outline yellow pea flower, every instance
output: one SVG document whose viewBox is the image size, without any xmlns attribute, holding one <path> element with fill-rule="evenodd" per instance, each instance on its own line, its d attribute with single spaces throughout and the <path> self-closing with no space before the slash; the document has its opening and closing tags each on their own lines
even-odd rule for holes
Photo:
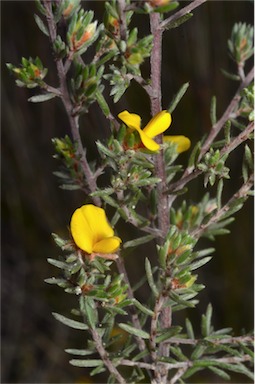
<svg viewBox="0 0 255 384">
<path fill-rule="evenodd" d="M 91 204 L 87 204 L 75 210 L 72 216 L 70 226 L 71 233 L 74 241 L 77 246 L 88 254 L 92 255 L 91 259 L 98 255 L 104 258 L 114 259 L 118 256 L 112 254 L 119 248 L 121 241 L 120 237 L 114 236 L 114 231 L 108 222 L 106 216 L 104 209 L 98 207 Z"/>
<path fill-rule="evenodd" d="M 154 141 L 153 138 L 167 130 L 171 123 L 171 114 L 164 110 L 160 112 L 153 117 L 142 131 L 141 126 L 141 118 L 138 114 L 130 113 L 126 110 L 118 114 L 118 116 L 131 130 L 135 130 L 137 131 L 144 146 L 151 151 L 156 151 L 160 148 L 159 144 Z"/>
<path fill-rule="evenodd" d="M 170 114 L 168 111 L 164 110 L 155 115 L 148 123 L 142 131 L 141 126 L 141 118 L 138 114 L 130 113 L 126 110 L 118 114 L 118 116 L 128 127 L 132 131 L 137 131 L 140 137 L 141 141 L 145 148 L 149 150 L 154 152 L 159 150 L 160 146 L 153 138 L 161 134 L 167 130 L 171 123 L 172 119 Z M 190 141 L 187 137 L 183 136 L 164 136 L 164 141 L 169 142 L 173 142 L 177 143 L 177 152 L 180 153 L 186 150 L 190 147 Z"/>
</svg>

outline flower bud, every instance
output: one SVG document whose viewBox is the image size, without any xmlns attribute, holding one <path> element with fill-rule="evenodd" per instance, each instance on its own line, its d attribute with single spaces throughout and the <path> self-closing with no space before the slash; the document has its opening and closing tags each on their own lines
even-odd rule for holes
<svg viewBox="0 0 255 384">
<path fill-rule="evenodd" d="M 168 5 L 171 1 L 172 0 L 150 0 L 149 3 L 153 8 L 158 7 L 164 6 Z"/>
<path fill-rule="evenodd" d="M 80 0 L 65 0 L 64 4 L 64 8 L 62 12 L 62 15 L 65 19 L 69 18 L 80 5 Z"/>
<path fill-rule="evenodd" d="M 143 62 L 143 58 L 141 54 L 139 53 L 134 53 L 130 55 L 127 60 L 129 64 L 134 65 L 138 65 L 142 63 Z"/>
<path fill-rule="evenodd" d="M 97 25 L 97 21 L 94 22 L 89 24 L 83 33 L 79 40 L 76 40 L 76 33 L 73 34 L 72 42 L 73 44 L 73 50 L 77 51 L 77 50 L 81 49 L 82 46 L 94 36 L 96 29 Z"/>
</svg>

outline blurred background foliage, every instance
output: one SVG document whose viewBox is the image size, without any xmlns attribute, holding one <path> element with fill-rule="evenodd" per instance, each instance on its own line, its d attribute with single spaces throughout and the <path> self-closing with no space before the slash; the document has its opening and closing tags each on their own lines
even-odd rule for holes
<svg viewBox="0 0 255 384">
<path fill-rule="evenodd" d="M 43 280 L 57 272 L 46 261 L 46 257 L 55 257 L 58 251 L 51 238 L 51 231 L 67 238 L 70 217 L 73 211 L 84 202 L 84 195 L 80 192 L 69 192 L 58 188 L 58 182 L 52 173 L 57 170 L 58 164 L 53 158 L 53 149 L 51 138 L 71 134 L 65 112 L 59 100 L 55 99 L 41 104 L 32 104 L 26 101 L 35 92 L 16 87 L 5 66 L 6 61 L 18 65 L 22 57 L 39 56 L 49 71 L 46 79 L 49 84 L 57 86 L 57 78 L 47 38 L 38 29 L 34 21 L 35 5 L 33 1 L 1 1 L 2 51 L 2 303 L 2 383 L 89 383 L 93 381 L 84 370 L 70 366 L 64 348 L 82 348 L 84 335 L 60 324 L 51 315 L 52 311 L 65 314 L 76 305 L 74 296 L 63 297 L 63 290 L 45 284 Z M 227 41 L 235 22 L 253 23 L 253 3 L 249 1 L 210 1 L 195 10 L 192 19 L 180 27 L 165 33 L 163 51 L 163 107 L 167 108 L 173 96 L 184 82 L 190 82 L 189 90 L 174 113 L 171 134 L 185 134 L 194 142 L 210 129 L 209 109 L 211 96 L 218 95 L 218 118 L 235 92 L 238 84 L 223 77 L 220 68 L 233 71 L 233 64 L 227 54 Z M 242 334 L 243 329 L 250 331 L 253 323 L 253 201 L 249 199 L 244 208 L 236 216 L 236 220 L 231 226 L 231 235 L 219 237 L 215 243 L 207 244 L 216 247 L 215 257 L 200 271 L 198 281 L 206 285 L 206 289 L 200 293 L 198 310 L 190 310 L 189 315 L 199 329 L 200 315 L 204 312 L 208 302 L 212 302 L 214 309 L 214 324 L 216 328 L 232 326 L 236 334 Z M 88 147 L 88 155 L 91 160 L 96 157 L 95 138 L 104 139 L 109 133 L 109 126 L 97 106 L 93 105 L 90 110 L 81 120 L 81 130 Z M 144 116 L 144 122 L 149 120 L 149 102 L 144 93 L 135 83 L 112 109 L 114 115 L 125 109 Z M 131 280 L 136 282 L 143 273 L 144 259 L 152 247 L 138 248 L 138 255 L 129 256 L 127 263 L 128 269 L 132 271 Z M 231 179 L 226 182 L 225 195 L 229 196 L 240 186 L 240 148 L 231 158 Z M 187 200 L 197 202 L 205 192 L 202 181 L 195 181 L 192 185 Z M 83 8 L 94 10 L 97 18 L 102 21 L 104 1 L 83 1 Z M 143 15 L 135 15 L 133 22 L 138 24 L 140 36 L 148 34 L 148 26 Z M 125 226 L 122 230 L 122 237 L 128 239 L 135 235 L 133 228 Z M 213 377 L 198 375 L 192 382 L 218 382 Z M 187 313 L 175 317 L 175 324 L 182 322 Z M 139 290 L 140 299 L 146 298 L 149 293 L 145 290 Z M 144 63 L 143 72 L 149 74 L 149 67 Z M 185 154 L 178 158 L 186 164 Z M 233 382 L 238 382 L 238 375 L 233 376 Z M 180 204 L 182 196 L 174 203 Z M 181 5 L 188 4 L 181 0 Z"/>
</svg>

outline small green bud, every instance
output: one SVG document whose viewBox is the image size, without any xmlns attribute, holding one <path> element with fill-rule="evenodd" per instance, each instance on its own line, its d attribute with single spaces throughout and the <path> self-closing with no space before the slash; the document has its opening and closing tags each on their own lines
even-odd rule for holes
<svg viewBox="0 0 255 384">
<path fill-rule="evenodd" d="M 123 143 L 124 137 L 125 139 L 126 131 L 126 126 L 123 124 L 122 124 L 119 129 L 117 136 L 117 140 L 121 143 Z"/>
</svg>

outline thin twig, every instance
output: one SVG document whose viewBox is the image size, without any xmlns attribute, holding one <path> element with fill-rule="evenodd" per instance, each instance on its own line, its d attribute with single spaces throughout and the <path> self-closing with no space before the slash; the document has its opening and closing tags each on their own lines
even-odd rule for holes
<svg viewBox="0 0 255 384">
<path fill-rule="evenodd" d="M 222 156 L 233 151 L 235 149 L 241 144 L 248 139 L 251 133 L 253 132 L 254 128 L 254 124 L 252 123 L 250 123 L 245 129 L 228 144 L 224 146 L 220 152 Z"/>
<path fill-rule="evenodd" d="M 126 384 L 126 381 L 119 372 L 114 365 L 110 359 L 107 352 L 103 346 L 103 342 L 100 335 L 98 333 L 96 329 L 92 328 L 90 331 L 96 346 L 96 348 L 103 362 L 108 369 L 111 374 L 113 374 L 120 384 Z"/>
<path fill-rule="evenodd" d="M 251 82 L 253 80 L 254 74 L 254 68 L 252 68 L 252 69 L 247 75 L 243 81 L 240 85 L 235 95 L 226 109 L 222 116 L 217 122 L 217 123 L 213 125 L 209 134 L 206 140 L 201 149 L 200 155 L 199 156 L 199 160 L 201 159 L 204 154 L 208 151 L 212 143 L 223 127 L 226 122 L 228 121 L 231 116 L 231 115 L 238 104 L 241 98 L 241 94 L 242 90 L 248 86 Z"/>
<path fill-rule="evenodd" d="M 157 298 L 154 309 L 154 313 L 151 321 L 150 336 L 150 341 L 151 355 L 154 362 L 156 363 L 158 355 L 157 357 L 156 339 L 157 333 L 158 321 L 164 302 L 162 295 L 161 295 Z"/>
<path fill-rule="evenodd" d="M 153 116 L 160 112 L 162 108 L 161 103 L 162 96 L 161 91 L 161 72 L 162 50 L 162 35 L 163 31 L 160 27 L 160 13 L 152 13 L 150 16 L 150 25 L 151 33 L 153 36 L 153 45 L 150 62 L 151 68 L 151 93 L 150 97 L 151 107 L 151 113 Z M 157 185 L 158 228 L 159 228 L 165 238 L 168 231 L 170 222 L 169 218 L 168 201 L 168 196 L 164 192 L 167 186 L 164 153 L 161 147 L 159 154 L 154 157 L 155 169 L 156 175 L 162 180 Z M 161 314 L 161 325 L 162 329 L 168 328 L 169 321 L 171 325 L 171 318 L 168 319 L 168 314 L 171 317 L 171 309 L 169 314 L 169 308 L 163 308 L 165 300 L 162 294 L 156 300 L 154 311 L 154 316 L 152 317 L 151 324 L 150 340 L 151 354 L 153 360 L 156 361 L 158 354 L 156 348 L 156 336 L 159 317 Z M 163 384 L 167 382 L 167 378 L 168 374 L 167 369 L 160 364 L 157 364 L 159 369 L 155 370 L 155 382 Z M 166 345 L 162 345 L 159 351 L 160 356 L 169 357 L 169 349 Z M 163 140 L 163 135 L 161 134 L 156 139 L 159 144 L 162 144 Z M 163 239 L 158 238 L 158 242 L 162 244 Z"/>
<path fill-rule="evenodd" d="M 151 112 L 153 116 L 160 112 L 162 108 L 161 105 L 161 71 L 162 49 L 162 31 L 158 28 L 160 21 L 160 13 L 151 13 L 150 18 L 151 32 L 153 36 L 153 45 L 150 62 L 151 66 L 151 86 L 152 92 L 150 97 L 151 105 Z M 165 170 L 164 153 L 162 148 L 157 156 L 154 157 L 156 175 L 161 179 L 161 182 L 157 184 L 158 215 L 158 226 L 160 230 L 165 236 L 168 231 L 169 226 L 168 203 L 168 197 L 163 193 L 166 188 L 166 175 Z M 161 144 L 163 139 L 162 135 L 157 135 L 157 141 Z"/>
<path fill-rule="evenodd" d="M 130 300 L 134 299 L 133 291 L 131 287 L 127 272 L 122 258 L 118 258 L 116 261 L 117 266 L 120 274 L 123 274 L 124 281 L 127 285 L 127 291 L 128 297 Z M 139 318 L 135 309 L 134 306 L 129 306 L 128 308 L 132 321 L 133 324 L 136 329 L 142 330 L 141 324 L 140 323 Z M 143 339 L 136 337 L 136 338 L 140 351 L 144 351 L 146 349 L 146 345 Z"/>
<path fill-rule="evenodd" d="M 44 83 L 40 86 L 48 92 L 55 94 L 56 96 L 61 97 L 62 95 L 61 91 L 57 88 L 51 86 L 46 83 Z"/>
<path fill-rule="evenodd" d="M 63 63 L 62 59 L 58 58 L 57 57 L 56 62 L 57 70 L 60 84 L 61 98 L 67 113 L 69 121 L 71 128 L 72 135 L 74 140 L 78 145 L 78 153 L 80 157 L 80 163 L 84 173 L 90 192 L 95 192 L 97 188 L 97 184 L 88 162 L 86 158 L 82 142 L 79 131 L 79 122 L 78 124 L 79 116 L 73 116 L 73 106 L 69 94 L 66 81 L 66 72 Z M 49 29 L 49 33 L 51 42 L 53 44 L 55 40 L 57 35 L 56 26 L 53 15 L 52 10 L 52 3 L 44 0 L 44 5 L 47 12 L 46 17 Z M 101 200 L 97 197 L 91 197 L 94 203 L 99 206 L 101 205 Z"/>
<path fill-rule="evenodd" d="M 182 377 L 187 370 L 188 368 L 188 366 L 180 368 L 179 368 L 176 373 L 172 378 L 169 383 L 170 384 L 175 384 L 178 380 L 178 379 Z"/>
<path fill-rule="evenodd" d="M 231 207 L 232 203 L 233 203 L 238 199 L 243 197 L 247 197 L 247 195 L 254 183 L 254 174 L 251 174 L 249 178 L 246 183 L 244 183 L 238 191 L 230 198 L 226 204 L 213 215 L 207 223 L 201 225 L 193 231 L 192 230 L 191 235 L 197 238 L 201 237 L 201 236 L 211 225 L 215 224 L 228 212 Z"/>
<path fill-rule="evenodd" d="M 210 361 L 219 362 L 219 363 L 236 364 L 243 362 L 245 362 L 252 361 L 252 357 L 247 354 L 240 357 L 235 356 L 220 358 L 211 358 Z M 120 366 L 121 365 L 128 366 L 136 366 L 142 368 L 153 370 L 157 370 L 158 369 L 157 365 L 153 364 L 147 364 L 143 362 L 138 361 L 134 361 L 123 359 L 119 361 Z M 193 366 L 196 361 L 190 361 L 189 359 L 189 361 L 173 363 L 168 363 L 163 361 L 159 363 L 163 365 L 169 370 L 172 369 L 180 369 L 185 368 L 187 369 Z M 199 359 L 199 361 L 207 360 L 206 358 L 204 359 Z"/>
<path fill-rule="evenodd" d="M 120 35 L 121 39 L 125 41 L 126 39 L 127 32 L 126 19 L 125 11 L 126 1 L 124 0 L 118 0 L 118 6 L 120 21 Z"/>
<path fill-rule="evenodd" d="M 177 12 L 173 15 L 161 22 L 160 26 L 159 26 L 162 30 L 167 29 L 168 25 L 177 20 L 191 11 L 196 8 L 203 4 L 207 0 L 196 0 L 191 3 Z"/>
<path fill-rule="evenodd" d="M 216 338 L 210 339 L 212 340 L 207 340 L 207 342 L 216 346 L 216 345 L 227 344 L 241 344 L 239 343 L 248 344 L 253 344 L 254 340 L 254 336 L 239 336 L 237 337 Z M 180 345 L 182 344 L 187 345 L 196 345 L 205 340 L 201 339 L 194 339 L 174 338 L 170 338 L 167 343 Z"/>
<path fill-rule="evenodd" d="M 236 93 L 230 102 L 228 106 L 222 116 L 212 128 L 206 140 L 201 149 L 198 161 L 200 161 L 205 153 L 208 151 L 215 138 L 219 133 L 224 126 L 226 122 L 230 119 L 231 115 L 238 104 L 241 98 L 241 93 L 243 89 L 249 85 L 252 80 L 254 76 L 254 67 L 248 74 L 240 85 Z M 181 189 L 189 182 L 199 176 L 202 172 L 193 166 L 189 166 L 191 167 L 187 167 L 182 176 L 177 182 L 173 183 L 169 189 L 164 192 L 168 193 L 175 192 Z M 177 196 L 176 194 L 169 196 L 169 209 L 173 203 Z"/>
<path fill-rule="evenodd" d="M 253 132 L 254 128 L 254 127 L 253 123 L 250 123 L 239 135 L 234 138 L 227 144 L 221 149 L 220 154 L 221 157 L 228 153 L 228 154 L 238 147 L 240 145 L 249 138 L 249 135 Z M 203 173 L 202 171 L 198 169 L 194 169 L 191 173 L 185 171 L 182 177 L 182 178 L 175 182 L 171 184 L 170 188 L 165 191 L 165 193 L 173 193 L 177 192 L 183 188 L 186 184 L 196 178 Z M 173 200 L 176 196 L 173 195 L 171 199 L 171 203 Z M 184 174 L 187 173 L 187 175 Z"/>
<path fill-rule="evenodd" d="M 160 238 L 164 236 L 163 235 L 161 231 L 159 229 L 148 226 L 149 225 L 143 226 L 141 227 L 136 219 L 130 212 L 127 206 L 123 204 L 122 206 L 122 203 L 124 198 L 123 191 L 118 191 L 117 194 L 118 201 L 120 205 L 120 207 L 124 212 L 126 216 L 126 221 L 128 222 L 137 228 L 144 232 L 149 233 L 155 236 Z"/>
</svg>

